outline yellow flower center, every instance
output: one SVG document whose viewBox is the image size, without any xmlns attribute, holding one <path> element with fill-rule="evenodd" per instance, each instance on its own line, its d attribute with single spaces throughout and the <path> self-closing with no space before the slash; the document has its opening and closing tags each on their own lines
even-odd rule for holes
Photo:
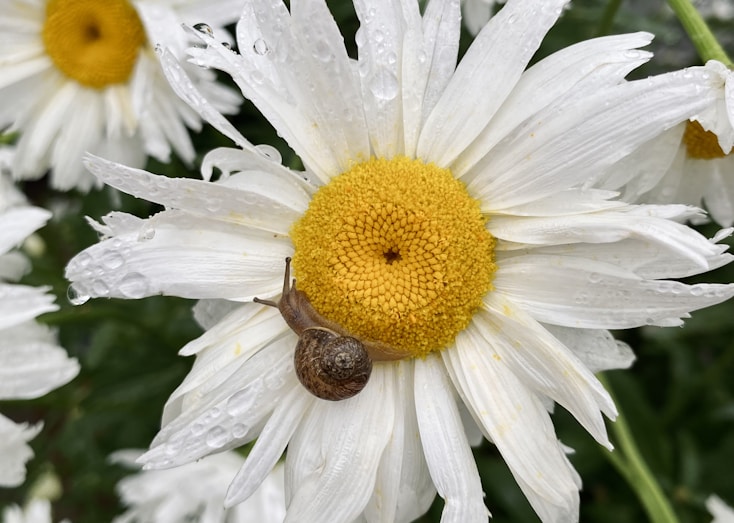
<svg viewBox="0 0 734 523">
<path fill-rule="evenodd" d="M 94 88 L 103 88 L 112 84 L 124 83 L 128 80 L 134 67 L 141 47 L 146 41 L 144 28 L 133 6 L 126 0 L 49 0 L 46 9 L 46 18 L 42 33 L 43 41 L 48 55 L 59 70 L 67 76 L 86 86 Z"/>
<path fill-rule="evenodd" d="M 726 154 L 719 145 L 717 135 L 712 132 L 704 130 L 700 123 L 696 121 L 688 121 L 683 136 L 683 141 L 686 147 L 688 156 L 697 159 L 711 159 L 724 157 L 731 153 L 731 150 Z"/>
<path fill-rule="evenodd" d="M 487 230 L 478 202 L 468 194 L 463 184 L 454 178 L 449 170 L 403 157 L 392 159 L 371 159 L 334 178 L 316 193 L 306 213 L 292 228 L 291 237 L 295 246 L 293 264 L 299 290 L 304 292 L 315 309 L 325 318 L 340 325 L 350 334 L 388 344 L 404 357 L 419 357 L 451 345 L 457 334 L 468 325 L 483 296 L 489 291 L 496 266 L 494 262 L 494 239 Z"/>
</svg>

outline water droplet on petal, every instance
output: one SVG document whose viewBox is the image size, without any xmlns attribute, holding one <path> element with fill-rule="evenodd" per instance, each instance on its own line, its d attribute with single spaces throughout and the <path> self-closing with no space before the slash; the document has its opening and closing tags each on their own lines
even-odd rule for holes
<svg viewBox="0 0 734 523">
<path fill-rule="evenodd" d="M 149 241 L 155 237 L 156 231 L 153 227 L 144 227 L 139 231 L 138 236 L 138 241 Z"/>
<path fill-rule="evenodd" d="M 190 430 L 192 435 L 197 436 L 203 434 L 205 430 L 205 426 L 201 423 L 196 423 L 192 425 Z"/>
<path fill-rule="evenodd" d="M 270 49 L 266 41 L 259 37 L 253 44 L 253 50 L 257 55 L 263 56 L 269 53 Z"/>
<path fill-rule="evenodd" d="M 226 443 L 227 439 L 227 433 L 222 427 L 216 426 L 209 430 L 206 436 L 206 444 L 213 448 L 220 448 Z"/>
<path fill-rule="evenodd" d="M 214 34 L 213 30 L 208 24 L 204 23 L 198 23 L 193 25 L 193 28 L 203 34 L 210 35 L 208 36 L 213 36 Z"/>
<path fill-rule="evenodd" d="M 136 272 L 131 272 L 124 276 L 118 285 L 120 293 L 127 298 L 134 299 L 138 299 L 147 295 L 149 288 L 148 282 L 145 276 Z"/>
<path fill-rule="evenodd" d="M 108 251 L 103 254 L 101 262 L 102 262 L 102 265 L 108 269 L 113 270 L 120 268 L 124 262 L 122 255 L 115 251 Z"/>
<path fill-rule="evenodd" d="M 92 285 L 92 289 L 95 296 L 100 297 L 106 296 L 109 292 L 109 288 L 107 284 L 103 281 L 99 280 L 95 280 Z"/>
<path fill-rule="evenodd" d="M 235 438 L 239 439 L 245 437 L 249 431 L 249 427 L 243 424 L 239 423 L 239 424 L 234 425 L 232 429 L 232 436 Z"/>
<path fill-rule="evenodd" d="M 67 289 L 67 299 L 71 304 L 76 306 L 81 305 L 85 303 L 90 299 L 89 295 L 80 291 L 71 284 Z"/>
<path fill-rule="evenodd" d="M 318 40 L 314 47 L 313 56 L 318 60 L 322 62 L 326 63 L 332 60 L 334 56 L 330 47 L 327 42 L 323 40 Z"/>
<path fill-rule="evenodd" d="M 370 81 L 369 86 L 370 90 L 376 98 L 384 100 L 391 100 L 396 97 L 399 89 L 398 79 L 392 72 L 384 68 L 380 68 L 374 75 Z"/>
</svg>

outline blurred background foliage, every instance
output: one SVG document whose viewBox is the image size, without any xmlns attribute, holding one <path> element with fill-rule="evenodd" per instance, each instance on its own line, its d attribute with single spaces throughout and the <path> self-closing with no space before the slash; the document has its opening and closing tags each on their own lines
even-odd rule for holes
<svg viewBox="0 0 734 523">
<path fill-rule="evenodd" d="M 113 487 L 128 471 L 109 463 L 109 454 L 122 448 L 146 448 L 158 429 L 163 404 L 189 370 L 192 360 L 176 355 L 181 346 L 202 332 L 190 314 L 193 302 L 167 296 L 133 301 L 96 299 L 76 307 L 67 302 L 63 267 L 72 256 L 98 239 L 83 217 L 98 218 L 115 209 L 145 217 L 160 210 L 155 205 L 106 188 L 85 194 L 53 192 L 43 180 L 22 186 L 33 203 L 54 211 L 53 220 L 27 245 L 34 269 L 23 281 L 33 285 L 51 285 L 61 309 L 39 319 L 58 328 L 61 344 L 82 364 L 79 376 L 71 383 L 37 400 L 2 402 L 2 412 L 16 421 L 44 421 L 44 429 L 31 443 L 36 455 L 28 464 L 28 479 L 21 488 L 0 489 L 0 506 L 23 502 L 36 488 L 55 490 L 54 519 L 68 518 L 75 523 L 107 522 L 122 511 Z M 638 359 L 631 370 L 607 372 L 608 381 L 638 446 L 682 523 L 710 522 L 702 501 L 713 492 L 734 503 L 734 320 L 734 301 L 695 313 L 683 328 L 647 328 L 615 333 L 634 348 Z M 657 56 L 631 76 L 640 77 L 700 63 L 679 23 L 662 0 L 611 1 L 619 9 L 610 17 L 609 1 L 578 0 L 570 7 L 542 44 L 537 59 L 575 42 L 603 34 L 646 30 L 657 35 L 650 48 Z M 646 521 L 646 516 L 633 490 L 611 463 L 607 451 L 596 444 L 569 414 L 559 408 L 553 416 L 560 439 L 576 451 L 571 459 L 583 479 L 581 522 Z M 475 452 L 489 507 L 496 523 L 538 521 L 494 447 L 485 442 Z M 298 160 L 248 101 L 232 121 L 253 142 L 278 146 L 287 165 L 298 165 Z M 197 167 L 207 150 L 232 144 L 208 126 L 194 138 L 199 155 L 195 166 L 186 166 L 174 158 L 168 165 L 150 161 L 147 170 L 164 175 L 198 177 Z M 329 1 L 352 55 L 356 56 L 353 37 L 358 26 L 350 1 Z M 712 27 L 730 54 L 734 52 L 733 20 L 708 17 Z M 725 267 L 696 280 L 701 281 L 734 282 L 734 267 Z M 439 521 L 442 502 L 439 497 L 421 522 Z M 701 3 L 702 12 L 712 14 L 714 0 Z M 470 34 L 462 35 L 462 53 L 471 41 Z M 708 225 L 701 230 L 710 237 L 717 228 Z"/>
</svg>

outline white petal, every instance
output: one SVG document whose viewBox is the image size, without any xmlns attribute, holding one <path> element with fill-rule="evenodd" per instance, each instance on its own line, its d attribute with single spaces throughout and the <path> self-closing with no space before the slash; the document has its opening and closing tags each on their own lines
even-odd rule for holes
<svg viewBox="0 0 734 523">
<path fill-rule="evenodd" d="M 545 34 L 557 19 L 568 0 L 548 0 L 534 7 L 520 1 L 510 1 L 493 17 L 476 38 L 462 59 L 438 102 L 425 122 L 418 145 L 418 156 L 428 162 L 433 162 L 440 166 L 449 166 L 453 161 L 477 136 L 486 126 L 512 90 Z M 474 103 L 465 103 L 470 99 Z"/>
<path fill-rule="evenodd" d="M 593 329 L 578 329 L 545 324 L 544 327 L 575 354 L 591 372 L 595 373 L 606 370 L 629 368 L 635 360 L 635 356 L 632 350 L 626 343 L 616 340 L 609 331 Z"/>
<path fill-rule="evenodd" d="M 69 358 L 65 350 L 54 343 L 55 336 L 46 327 L 30 322 L 0 331 L 0 399 L 27 399 L 40 397 L 73 379 L 79 372 L 79 363 L 74 359 Z"/>
<path fill-rule="evenodd" d="M 687 217 L 696 211 L 683 206 L 630 206 L 598 212 L 568 215 L 527 217 L 498 215 L 492 217 L 487 227 L 494 237 L 513 242 L 540 245 L 580 244 L 584 243 L 599 244 L 614 242 L 627 239 L 640 239 L 671 251 L 678 257 L 685 257 L 705 271 L 709 266 L 707 258 L 721 253 L 720 247 L 710 242 L 696 231 L 670 219 L 678 216 Z"/>
<path fill-rule="evenodd" d="M 467 187 L 472 194 L 485 202 L 484 209 L 493 211 L 537 200 L 583 183 L 591 184 L 613 164 L 661 132 L 686 119 L 709 105 L 715 95 L 706 89 L 708 73 L 699 67 L 617 85 L 598 91 L 579 100 L 563 98 L 540 111 L 506 136 L 476 167 L 477 171 Z"/>
<path fill-rule="evenodd" d="M 290 226 L 308 208 L 309 196 L 291 177 L 283 176 L 283 172 L 277 168 L 272 172 L 264 171 L 241 174 L 236 183 L 232 181 L 228 184 L 216 183 L 184 178 L 171 178 L 128 167 L 88 155 L 85 160 L 86 167 L 102 181 L 129 194 L 173 208 L 184 210 L 191 213 L 247 225 L 282 234 L 287 234 Z"/>
<path fill-rule="evenodd" d="M 577 99 L 601 87 L 616 84 L 630 71 L 648 60 L 653 55 L 633 49 L 650 44 L 653 34 L 640 32 L 631 34 L 609 36 L 588 40 L 566 47 L 535 64 L 524 73 L 488 126 L 451 166 L 452 172 L 460 178 L 475 165 L 501 139 L 525 120 L 561 97 L 573 97 Z"/>
<path fill-rule="evenodd" d="M 66 274 L 77 294 L 95 297 L 115 297 L 135 299 L 156 294 L 172 295 L 189 298 L 215 298 L 248 301 L 255 297 L 267 298 L 275 295 L 281 290 L 285 257 L 292 255 L 292 248 L 287 241 L 251 228 L 184 214 L 178 211 L 164 211 L 145 221 L 140 229 L 115 236 L 90 247 L 72 259 L 66 267 Z"/>
<path fill-rule="evenodd" d="M 21 424 L 16 424 L 0 414 L 0 487 L 18 487 L 25 481 L 26 474 L 25 463 L 35 455 L 27 442 L 36 436 L 42 427 L 42 422 L 30 427 L 27 423 Z"/>
<path fill-rule="evenodd" d="M 32 233 L 44 225 L 51 216 L 50 211 L 35 207 L 18 207 L 5 210 L 0 215 L 0 254 L 4 254 L 14 247 L 18 245 L 23 241 Z"/>
<path fill-rule="evenodd" d="M 57 310 L 58 306 L 54 304 L 54 296 L 46 293 L 51 289 L 47 287 L 33 287 L 21 285 L 13 285 L 0 283 L 0 329 L 4 329 L 21 323 L 31 319 L 45 312 Z"/>
<path fill-rule="evenodd" d="M 372 494 L 381 457 L 388 443 L 394 423 L 395 407 L 392 401 L 394 385 L 380 365 L 376 365 L 373 369 L 370 380 L 364 389 L 354 397 L 336 402 L 318 400 L 311 408 L 321 422 L 321 428 L 314 432 L 309 431 L 314 438 L 307 445 L 314 448 L 304 456 L 304 443 L 297 431 L 296 436 L 299 442 L 289 448 L 286 466 L 286 496 L 290 497 L 286 522 L 319 521 L 350 521 L 361 514 Z M 288 471 L 293 452 L 296 464 L 297 470 Z"/>
<path fill-rule="evenodd" d="M 425 513 L 433 501 L 436 492 L 425 461 L 416 415 L 413 388 L 413 360 L 395 362 L 380 365 L 387 371 L 387 377 L 395 382 L 392 399 L 397 409 L 392 435 L 384 452 L 378 469 L 375 487 L 372 497 L 364 510 L 364 521 L 412 521 Z"/>
<path fill-rule="evenodd" d="M 242 360 L 231 378 L 217 387 L 206 391 L 193 390 L 183 398 L 183 406 L 179 415 L 163 427 L 151 444 L 151 449 L 139 459 L 145 468 L 167 468 L 190 462 L 212 453 L 232 449 L 253 440 L 260 433 L 265 422 L 282 397 L 294 389 L 303 390 L 292 369 L 293 340 L 276 340 L 248 360 Z"/>
<path fill-rule="evenodd" d="M 199 115 L 216 129 L 244 149 L 254 149 L 254 147 L 200 92 L 188 76 L 175 56 L 168 48 L 160 52 L 160 60 L 163 71 L 171 87 L 177 95 L 187 102 Z"/>
<path fill-rule="evenodd" d="M 415 359 L 415 395 L 416 409 L 423 448 L 430 473 L 439 494 L 445 500 L 442 521 L 459 523 L 487 521 L 489 514 L 484 504 L 482 487 L 478 471 L 463 426 L 453 393 L 453 387 L 446 373 L 446 369 L 437 355 L 430 355 L 424 359 Z"/>
<path fill-rule="evenodd" d="M 497 272 L 494 282 L 495 292 L 503 294 L 526 311 L 538 321 L 575 328 L 609 329 L 630 328 L 645 325 L 674 326 L 682 324 L 682 318 L 688 318 L 689 312 L 724 301 L 734 294 L 734 285 L 712 284 L 687 285 L 673 281 L 643 279 L 628 271 L 605 262 L 568 256 L 539 256 L 527 255 L 504 260 Z"/>
<path fill-rule="evenodd" d="M 264 427 L 255 444 L 250 451 L 245 462 L 233 480 L 228 490 L 225 502 L 225 507 L 231 507 L 249 498 L 263 482 L 275 465 L 285 449 L 292 435 L 303 416 L 307 415 L 309 406 L 316 401 L 315 397 L 301 388 L 293 388 L 285 394 Z"/>
<path fill-rule="evenodd" d="M 495 444 L 531 504 L 538 513 L 555 510 L 565 513 L 568 518 L 557 521 L 569 521 L 577 519 L 578 502 L 578 488 L 572 471 L 557 440 L 548 414 L 539 399 L 525 387 L 508 367 L 507 363 L 470 327 L 457 336 L 455 349 L 442 351 L 442 356 L 453 382 L 467 405 Z"/>
<path fill-rule="evenodd" d="M 616 409 L 610 396 L 594 376 L 572 352 L 524 312 L 496 293 L 492 293 L 485 299 L 486 309 L 475 313 L 474 329 L 525 385 L 537 393 L 551 398 L 569 411 L 599 443 L 611 448 L 601 412 L 612 418 L 616 417 Z"/>
</svg>

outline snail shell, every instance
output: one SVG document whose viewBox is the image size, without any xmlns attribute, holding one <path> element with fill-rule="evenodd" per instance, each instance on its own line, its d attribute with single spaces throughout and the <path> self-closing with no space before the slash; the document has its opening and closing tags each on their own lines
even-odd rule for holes
<svg viewBox="0 0 734 523">
<path fill-rule="evenodd" d="M 307 296 L 296 288 L 295 281 L 290 279 L 290 258 L 286 258 L 286 263 L 282 296 L 277 302 L 256 298 L 252 301 L 277 308 L 288 325 L 299 337 L 294 358 L 296 373 L 299 379 L 306 389 L 319 398 L 335 401 L 352 397 L 361 391 L 369 379 L 372 369 L 372 361 L 386 361 L 400 359 L 403 355 L 386 345 L 373 340 L 359 339 L 352 336 L 339 325 L 324 318 L 313 308 Z"/>
<path fill-rule="evenodd" d="M 294 360 L 296 373 L 303 386 L 313 394 L 322 399 L 334 401 L 346 399 L 355 395 L 361 391 L 368 381 L 372 370 L 372 362 L 363 344 L 355 338 L 347 336 L 340 336 L 330 330 L 316 327 L 304 330 L 300 337 L 295 351 Z"/>
</svg>

